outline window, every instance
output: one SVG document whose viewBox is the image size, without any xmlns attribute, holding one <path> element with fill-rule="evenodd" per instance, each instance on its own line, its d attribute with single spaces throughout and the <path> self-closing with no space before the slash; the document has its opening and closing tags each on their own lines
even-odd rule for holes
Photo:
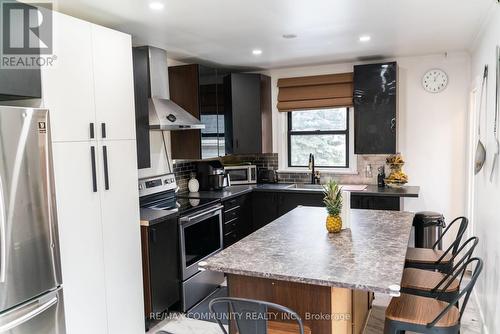
<svg viewBox="0 0 500 334">
<path fill-rule="evenodd" d="M 288 113 L 288 167 L 307 167 L 310 153 L 314 154 L 316 167 L 333 168 L 349 168 L 349 108 L 334 108 L 332 109 L 326 109 L 295 111 Z"/>
<path fill-rule="evenodd" d="M 205 125 L 205 129 L 201 130 L 202 159 L 217 157 L 226 155 L 225 154 L 224 121 L 224 116 L 220 115 L 202 114 L 200 118 L 201 122 Z"/>
</svg>

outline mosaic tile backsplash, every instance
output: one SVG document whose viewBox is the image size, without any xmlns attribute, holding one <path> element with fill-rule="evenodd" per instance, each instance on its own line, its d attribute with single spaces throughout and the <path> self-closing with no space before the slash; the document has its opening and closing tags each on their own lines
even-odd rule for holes
<svg viewBox="0 0 500 334">
<path fill-rule="evenodd" d="M 349 174 L 321 173 L 321 183 L 325 183 L 329 179 L 333 179 L 342 184 L 377 184 L 378 167 L 385 166 L 385 161 L 388 155 L 357 155 L 357 174 Z M 278 175 L 278 179 L 280 183 L 310 183 L 311 177 L 311 172 L 280 172 Z M 369 164 L 371 167 L 371 176 L 366 175 L 366 168 Z M 385 173 L 388 173 L 387 168 Z"/>
<path fill-rule="evenodd" d="M 359 155 L 357 158 L 357 164 L 358 174 L 345 174 L 321 173 L 321 183 L 325 183 L 329 179 L 334 179 L 343 184 L 377 184 L 378 166 L 385 166 L 385 160 L 388 155 Z M 259 168 L 273 169 L 278 170 L 278 153 L 270 153 L 269 154 L 235 155 L 221 157 L 221 161 L 226 164 L 250 163 L 255 165 Z M 173 162 L 173 169 L 180 191 L 186 191 L 191 172 L 196 172 L 196 161 L 179 160 Z M 278 172 L 278 182 L 283 183 L 309 183 L 311 174 L 308 172 Z M 371 177 L 366 175 L 366 166 L 371 165 Z"/>
</svg>

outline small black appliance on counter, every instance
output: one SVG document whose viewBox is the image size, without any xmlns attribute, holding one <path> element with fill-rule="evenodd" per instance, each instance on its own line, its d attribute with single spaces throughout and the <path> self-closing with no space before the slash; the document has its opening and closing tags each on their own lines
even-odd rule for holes
<svg viewBox="0 0 500 334">
<path fill-rule="evenodd" d="M 258 175 L 257 179 L 258 183 L 277 183 L 278 179 L 276 170 L 272 169 L 259 168 L 258 171 Z"/>
<path fill-rule="evenodd" d="M 210 160 L 208 161 L 202 161 L 197 163 L 197 175 L 199 182 L 200 186 L 200 190 L 220 190 L 224 187 L 225 183 L 225 178 L 226 174 L 224 168 L 222 164 L 219 160 Z"/>
</svg>

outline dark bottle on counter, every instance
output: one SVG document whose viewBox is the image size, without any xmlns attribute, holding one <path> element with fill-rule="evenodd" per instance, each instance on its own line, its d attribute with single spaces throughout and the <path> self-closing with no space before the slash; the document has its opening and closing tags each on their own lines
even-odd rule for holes
<svg viewBox="0 0 500 334">
<path fill-rule="evenodd" d="M 378 187 L 382 187 L 381 188 L 385 187 L 385 180 L 384 182 L 385 176 L 385 170 L 384 166 L 380 166 L 379 168 L 378 166 L 378 172 L 377 181 Z"/>
</svg>

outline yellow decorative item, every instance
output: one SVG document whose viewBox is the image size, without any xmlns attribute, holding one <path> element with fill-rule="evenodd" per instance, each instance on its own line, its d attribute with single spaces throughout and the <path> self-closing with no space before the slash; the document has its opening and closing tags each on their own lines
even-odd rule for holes
<svg viewBox="0 0 500 334">
<path fill-rule="evenodd" d="M 323 186 L 325 196 L 323 201 L 326 206 L 328 216 L 326 220 L 326 228 L 329 233 L 337 233 L 341 231 L 342 227 L 342 220 L 340 215 L 342 208 L 342 192 L 341 188 L 337 182 L 331 180 Z"/>
<path fill-rule="evenodd" d="M 402 171 L 402 167 L 405 162 L 400 153 L 389 156 L 386 161 L 389 166 L 391 171 L 388 177 L 384 180 L 387 186 L 394 188 L 399 188 L 405 185 L 408 181 L 408 176 Z"/>
</svg>

